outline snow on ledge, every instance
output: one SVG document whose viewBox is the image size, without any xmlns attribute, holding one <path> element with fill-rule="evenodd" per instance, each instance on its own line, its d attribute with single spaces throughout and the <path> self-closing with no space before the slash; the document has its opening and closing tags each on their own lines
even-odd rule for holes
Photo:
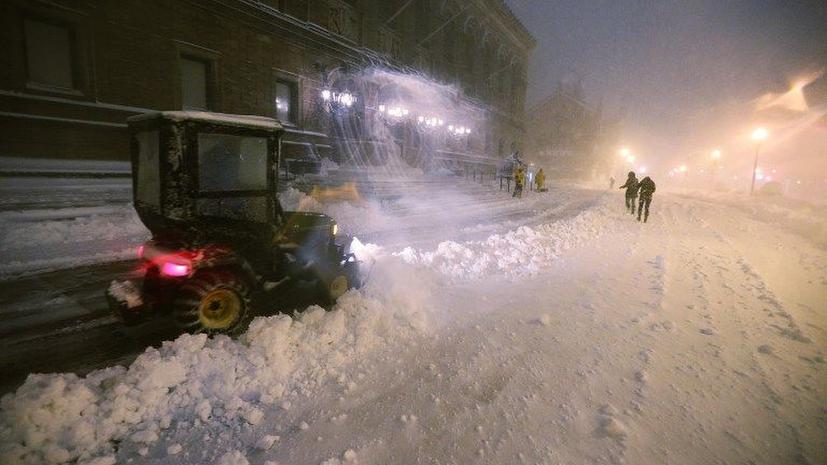
<svg viewBox="0 0 827 465">
<path fill-rule="evenodd" d="M 134 116 L 127 119 L 128 122 L 135 122 L 156 119 L 160 118 L 178 122 L 185 121 L 195 121 L 209 123 L 218 123 L 229 124 L 243 127 L 274 130 L 282 129 L 282 125 L 277 120 L 268 117 L 253 115 L 241 115 L 196 111 L 164 111 L 148 113 Z"/>
</svg>

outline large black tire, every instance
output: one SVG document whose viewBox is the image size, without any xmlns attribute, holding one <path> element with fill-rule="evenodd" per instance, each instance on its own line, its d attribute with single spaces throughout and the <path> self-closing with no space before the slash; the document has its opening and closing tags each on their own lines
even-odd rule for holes
<svg viewBox="0 0 827 465">
<path fill-rule="evenodd" d="M 251 291 L 244 279 L 231 270 L 206 270 L 198 272 L 179 288 L 172 301 L 172 311 L 175 323 L 181 330 L 192 333 L 222 334 L 235 335 L 243 331 L 248 321 L 248 317 L 251 313 Z"/>
</svg>

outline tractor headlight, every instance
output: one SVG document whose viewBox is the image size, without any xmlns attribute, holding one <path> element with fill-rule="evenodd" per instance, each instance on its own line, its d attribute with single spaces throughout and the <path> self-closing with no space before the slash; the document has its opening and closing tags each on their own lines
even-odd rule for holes
<svg viewBox="0 0 827 465">
<path fill-rule="evenodd" d="M 338 224 L 334 223 L 332 227 L 332 233 L 334 236 L 337 235 L 338 231 Z"/>
</svg>

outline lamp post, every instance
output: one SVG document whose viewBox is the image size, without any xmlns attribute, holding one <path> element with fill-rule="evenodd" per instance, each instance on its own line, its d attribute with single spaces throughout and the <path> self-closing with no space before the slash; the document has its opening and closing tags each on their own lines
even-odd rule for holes
<svg viewBox="0 0 827 465">
<path fill-rule="evenodd" d="M 754 163 L 752 173 L 752 178 L 750 191 L 750 195 L 753 195 L 756 177 L 758 158 L 761 142 L 766 139 L 768 135 L 768 131 L 764 127 L 759 127 L 754 130 L 751 137 L 756 143 L 755 148 Z"/>
</svg>

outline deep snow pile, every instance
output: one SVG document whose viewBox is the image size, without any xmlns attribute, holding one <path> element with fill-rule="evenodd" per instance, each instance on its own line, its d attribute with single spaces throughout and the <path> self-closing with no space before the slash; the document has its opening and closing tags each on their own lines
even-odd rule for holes
<svg viewBox="0 0 827 465">
<path fill-rule="evenodd" d="M 291 399 L 309 396 L 331 379 L 344 386 L 356 385 L 347 367 L 358 362 L 362 354 L 428 331 L 428 279 L 400 261 L 389 260 L 377 265 L 377 278 L 360 291 L 352 291 L 341 298 L 332 312 L 313 306 L 294 318 L 284 315 L 256 318 L 238 342 L 226 337 L 208 338 L 204 335 L 184 335 L 158 349 L 149 348 L 129 368 L 115 367 L 96 371 L 83 378 L 70 374 L 32 375 L 17 392 L 2 399 L 0 415 L 0 463 L 78 463 L 99 465 L 116 463 L 117 450 L 137 451 L 140 456 L 171 426 L 241 428 L 243 424 L 258 425 L 267 414 L 290 408 Z M 416 283 L 415 289 L 399 286 L 403 276 L 408 284 Z M 167 451 L 172 455 L 181 450 L 179 446 Z M 265 436 L 261 441 L 273 443 Z"/>
<path fill-rule="evenodd" d="M 500 234 L 495 234 L 482 241 L 468 241 L 460 243 L 452 241 L 441 242 L 434 251 L 420 251 L 407 247 L 396 254 L 408 263 L 432 268 L 455 280 L 477 279 L 494 274 L 502 274 L 509 277 L 536 273 L 549 265 L 565 250 L 573 246 L 598 237 L 603 227 L 601 222 L 596 220 L 605 212 L 601 209 L 593 209 L 582 213 L 569 220 L 534 227 L 522 226 L 515 230 Z"/>
<path fill-rule="evenodd" d="M 443 242 L 432 252 L 409 249 L 390 253 L 379 246 L 356 241 L 353 248 L 370 277 L 366 288 L 343 295 L 331 313 L 312 306 L 294 319 L 285 315 L 257 318 L 237 342 L 226 337 L 184 336 L 163 345 L 160 350 L 149 349 L 128 368 L 117 367 L 96 371 L 83 378 L 70 374 L 32 375 L 15 394 L 4 396 L 0 413 L 1 463 L 115 463 L 118 450 L 148 454 L 148 446 L 159 440 L 168 428 L 222 426 L 232 428 L 259 424 L 267 414 L 288 409 L 292 398 L 309 396 L 331 380 L 346 387 L 355 385 L 348 368 L 364 354 L 403 344 L 407 340 L 427 334 L 430 320 L 439 311 L 428 298 L 440 276 L 456 280 L 473 280 L 491 273 L 510 275 L 530 274 L 550 265 L 562 250 L 599 234 L 599 211 L 589 211 L 561 222 L 494 235 L 483 241 Z"/>
</svg>

